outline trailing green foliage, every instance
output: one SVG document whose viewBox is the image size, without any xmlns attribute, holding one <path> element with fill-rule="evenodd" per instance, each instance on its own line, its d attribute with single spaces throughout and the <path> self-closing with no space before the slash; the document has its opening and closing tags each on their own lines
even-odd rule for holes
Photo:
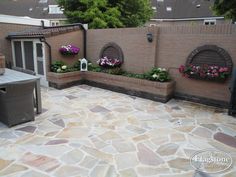
<svg viewBox="0 0 236 177">
<path fill-rule="evenodd" d="M 89 28 L 95 28 L 93 29 L 104 28 L 109 28 L 130 27 L 134 27 L 141 26 L 150 19 L 153 13 L 149 0 L 57 0 L 60 7 L 64 9 L 64 13 L 67 17 L 70 23 L 80 23 L 89 24 Z"/>
<path fill-rule="evenodd" d="M 235 23 L 236 19 L 236 0 L 215 0 L 215 2 L 213 8 L 212 8 L 216 15 L 223 15 L 225 18 L 230 19 L 232 19 Z"/>
</svg>

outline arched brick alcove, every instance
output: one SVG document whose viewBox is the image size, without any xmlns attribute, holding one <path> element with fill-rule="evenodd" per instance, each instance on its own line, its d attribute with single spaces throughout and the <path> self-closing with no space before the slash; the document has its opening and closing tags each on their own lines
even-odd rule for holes
<svg viewBox="0 0 236 177">
<path fill-rule="evenodd" d="M 200 66 L 204 64 L 211 65 L 215 65 L 224 67 L 228 67 L 230 70 L 231 71 L 233 67 L 233 63 L 231 58 L 229 54 L 224 49 L 219 47 L 215 45 L 205 45 L 197 48 L 193 51 L 191 53 L 188 57 L 186 62 L 186 66 L 187 65 L 191 64 Z"/>
<path fill-rule="evenodd" d="M 119 59 L 123 64 L 124 60 L 124 56 L 121 48 L 120 47 L 120 46 L 113 42 L 109 43 L 108 43 L 101 49 L 99 57 L 102 58 L 106 56 L 107 57 L 110 59 Z"/>
</svg>

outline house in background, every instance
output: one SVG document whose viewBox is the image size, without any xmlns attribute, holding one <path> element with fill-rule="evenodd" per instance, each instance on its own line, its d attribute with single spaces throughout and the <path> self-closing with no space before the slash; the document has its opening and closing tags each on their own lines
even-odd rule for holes
<svg viewBox="0 0 236 177">
<path fill-rule="evenodd" d="M 146 24 L 151 26 L 154 25 L 172 25 L 179 24 L 177 25 L 192 24 L 196 24 L 213 25 L 220 24 L 233 23 L 229 20 L 225 20 L 224 17 L 214 15 L 211 9 L 214 3 L 214 0 L 152 0 L 152 8 L 154 11 L 154 17 Z"/>
<path fill-rule="evenodd" d="M 32 18 L 37 19 L 49 20 L 50 24 L 50 26 L 58 26 L 64 24 L 66 20 L 66 18 L 63 13 L 63 12 L 58 5 L 57 6 L 56 0 L 0 0 L 0 15 L 16 16 L 23 17 L 28 17 Z"/>
</svg>

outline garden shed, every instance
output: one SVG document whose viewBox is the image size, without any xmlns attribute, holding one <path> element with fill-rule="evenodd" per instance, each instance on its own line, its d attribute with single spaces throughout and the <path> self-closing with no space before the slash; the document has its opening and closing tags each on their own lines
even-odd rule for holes
<svg viewBox="0 0 236 177">
<path fill-rule="evenodd" d="M 41 83 L 44 85 L 48 85 L 46 78 L 47 74 L 50 70 L 50 67 L 53 61 L 58 60 L 62 61 L 69 65 L 73 63 L 80 58 L 84 58 L 86 54 L 85 50 L 86 42 L 85 40 L 86 36 L 86 30 L 82 24 L 74 24 L 70 25 L 51 27 L 45 27 L 43 26 L 37 29 L 29 29 L 19 32 L 12 32 L 8 34 L 7 39 L 11 40 L 12 52 L 12 61 L 6 61 L 11 63 L 12 66 L 31 70 L 37 73 L 36 74 L 41 76 Z M 67 46 L 72 45 L 80 49 L 78 55 L 64 55 L 60 53 L 59 49 L 63 46 Z"/>
</svg>

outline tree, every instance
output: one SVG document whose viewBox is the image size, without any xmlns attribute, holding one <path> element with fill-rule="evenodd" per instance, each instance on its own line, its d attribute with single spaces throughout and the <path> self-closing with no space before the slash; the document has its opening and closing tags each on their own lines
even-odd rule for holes
<svg viewBox="0 0 236 177">
<path fill-rule="evenodd" d="M 150 0 L 108 0 L 109 3 L 113 6 L 119 7 L 118 8 L 121 13 L 121 21 L 124 25 L 126 27 L 134 27 L 141 26 L 147 22 L 152 17 L 153 13 L 153 11 L 151 7 Z"/>
<path fill-rule="evenodd" d="M 122 22 L 118 19 L 121 17 L 119 12 L 117 8 L 113 7 L 109 7 L 107 3 L 107 0 L 58 0 L 58 3 L 60 7 L 64 9 L 64 13 L 67 17 L 69 22 L 72 23 L 87 23 L 89 24 L 89 28 L 108 28 L 123 27 L 123 26 Z"/>
<path fill-rule="evenodd" d="M 60 7 L 64 9 L 64 13 L 67 17 L 70 23 L 88 23 L 90 28 L 107 28 L 128 27 L 134 27 L 143 25 L 147 20 L 149 20 L 152 15 L 152 11 L 151 6 L 149 0 L 57 0 Z"/>
<path fill-rule="evenodd" d="M 236 21 L 236 1 L 234 0 L 215 0 L 214 7 L 213 5 L 213 10 L 216 14 L 217 15 L 221 15 L 225 16 L 225 18 L 229 19 L 233 19 L 231 20 Z"/>
</svg>

